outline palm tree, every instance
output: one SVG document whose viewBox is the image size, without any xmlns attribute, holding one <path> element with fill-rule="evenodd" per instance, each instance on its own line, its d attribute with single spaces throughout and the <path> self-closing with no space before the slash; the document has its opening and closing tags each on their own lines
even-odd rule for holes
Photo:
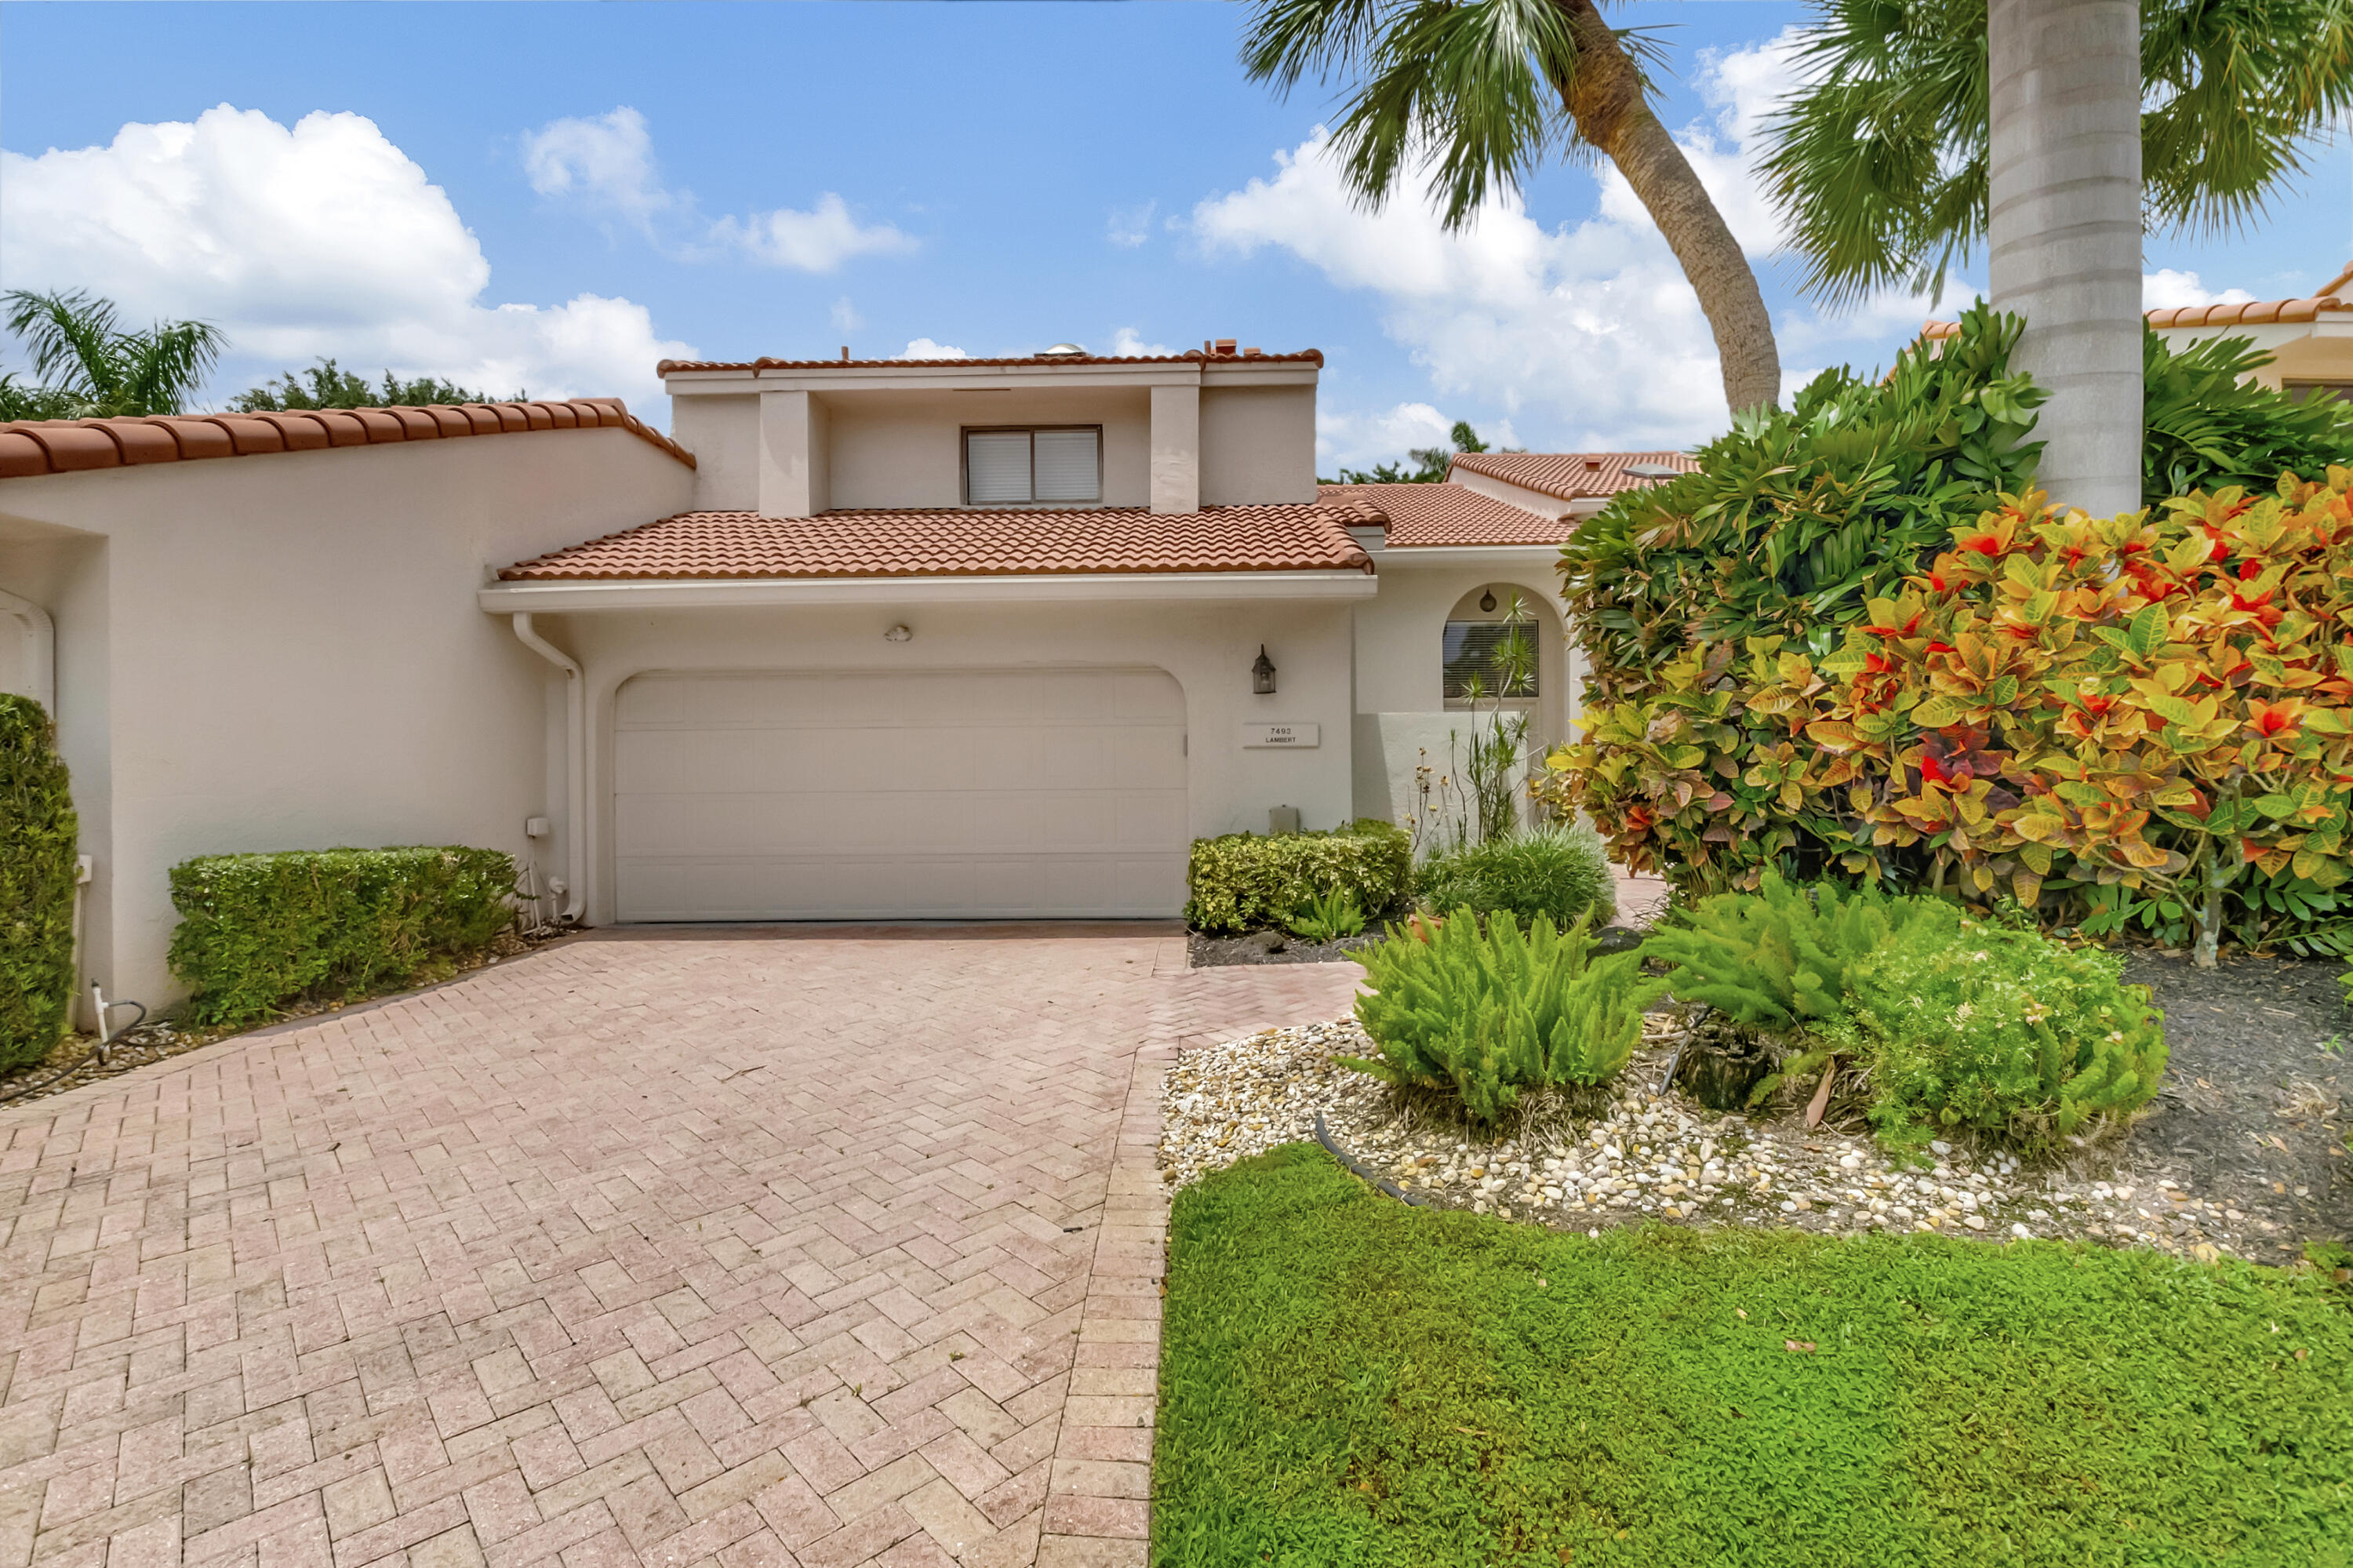
<svg viewBox="0 0 2353 1568">
<path fill-rule="evenodd" d="M 227 344 L 225 336 L 212 324 L 195 321 L 163 321 L 142 330 L 121 329 L 114 304 L 81 291 L 10 291 L 5 294 L 7 329 L 22 342 L 41 387 L 23 387 L 5 376 L 8 401 L 29 411 L 10 417 L 82 418 L 182 413 Z"/>
<path fill-rule="evenodd" d="M 1623 174 L 1665 238 L 1699 299 L 1715 335 L 1727 404 L 1736 413 L 1778 403 L 1781 371 L 1770 318 L 1746 256 L 1684 155 L 1651 107 L 1644 64 L 1653 51 L 1641 33 L 1609 27 L 1589 0 L 1258 0 L 1242 52 L 1250 76 L 1289 91 L 1311 71 L 1321 79 L 1357 79 L 1334 136 L 1348 186 L 1359 199 L 1376 207 L 1430 165 L 1449 228 L 1464 227 L 1491 195 L 1514 189 L 1527 171 L 1550 152 L 1605 156 Z"/>
<path fill-rule="evenodd" d="M 1949 269 L 1985 245 L 1993 304 L 2027 318 L 2015 363 L 2052 389 L 2041 482 L 2056 498 L 2102 514 L 2138 506 L 2142 396 L 2141 245 L 2145 223 L 2210 230 L 2246 222 L 2302 165 L 2302 151 L 2353 98 L 2353 0 L 1823 0 L 1824 21 L 1804 55 L 1801 89 L 1775 121 L 1765 174 L 1808 268 L 1807 287 L 1833 302 L 1850 302 L 1892 284 L 1940 289 Z"/>
</svg>

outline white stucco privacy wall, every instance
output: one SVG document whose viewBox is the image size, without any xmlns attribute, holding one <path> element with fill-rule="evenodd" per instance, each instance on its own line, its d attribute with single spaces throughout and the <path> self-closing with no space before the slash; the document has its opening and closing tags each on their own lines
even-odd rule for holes
<svg viewBox="0 0 2353 1568">
<path fill-rule="evenodd" d="M 0 482 L 0 588 L 40 603 L 57 623 L 57 718 L 95 878 L 85 910 L 85 969 L 114 994 L 161 1004 L 181 994 L 164 962 L 174 923 L 165 874 L 178 861 L 207 853 L 458 842 L 526 854 L 525 818 L 564 814 L 560 677 L 477 605 L 476 591 L 498 566 L 686 509 L 693 471 L 626 429 L 551 431 L 117 468 Z"/>
</svg>

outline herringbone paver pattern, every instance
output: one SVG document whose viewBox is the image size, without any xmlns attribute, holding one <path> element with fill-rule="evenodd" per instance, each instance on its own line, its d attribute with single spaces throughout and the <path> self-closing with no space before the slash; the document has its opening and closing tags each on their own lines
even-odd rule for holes
<svg viewBox="0 0 2353 1568">
<path fill-rule="evenodd" d="M 1144 1562 L 1165 1205 L 1152 1164 L 1159 1067 L 1179 1042 L 1342 1012 L 1358 972 L 1350 965 L 1185 971 L 1182 938 L 1145 928 L 692 933 L 591 938 L 537 953 L 430 993 L 232 1044 L 0 1114 L 0 1565 L 553 1564 L 1120 1564 Z"/>
</svg>

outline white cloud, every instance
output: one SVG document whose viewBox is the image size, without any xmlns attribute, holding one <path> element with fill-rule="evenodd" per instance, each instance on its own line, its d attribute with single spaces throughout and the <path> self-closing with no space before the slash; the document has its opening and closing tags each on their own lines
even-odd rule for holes
<svg viewBox="0 0 2353 1568">
<path fill-rule="evenodd" d="M 725 216 L 711 224 L 708 236 L 714 245 L 739 249 L 758 262 L 816 273 L 830 272 L 846 260 L 858 255 L 903 253 L 916 249 L 916 241 L 889 224 L 861 226 L 854 219 L 840 196 L 828 192 L 807 212 L 786 208 L 751 214 L 742 219 Z"/>
<path fill-rule="evenodd" d="M 1426 402 L 1401 403 L 1386 411 L 1374 413 L 1317 412 L 1317 464 L 1319 472 L 1334 476 L 1342 466 L 1366 470 L 1382 461 L 1402 461 L 1409 450 L 1447 443 L 1453 421 Z"/>
<path fill-rule="evenodd" d="M 235 359 L 269 372 L 330 355 L 358 373 L 438 374 L 500 395 L 524 387 L 535 396 L 620 395 L 640 406 L 661 398 L 655 361 L 694 355 L 689 344 L 659 338 L 644 305 L 584 293 L 560 304 L 484 303 L 491 268 L 445 194 L 365 117 L 315 111 L 290 127 L 224 103 L 190 122 L 126 123 L 109 145 L 25 155 L 0 151 L 0 271 L 15 288 L 82 287 L 117 302 L 131 321 L 185 316 L 213 321 L 230 336 Z"/>
<path fill-rule="evenodd" d="M 521 138 L 523 169 L 534 191 L 547 197 L 572 201 L 589 210 L 618 213 L 678 260 L 701 260 L 721 253 L 737 253 L 759 263 L 818 273 L 830 272 L 853 256 L 913 252 L 917 241 L 889 224 L 860 225 L 839 195 L 828 191 L 807 212 L 787 207 L 704 220 L 691 191 L 670 188 L 660 178 L 647 122 L 640 112 L 625 104 L 600 117 L 557 119 Z"/>
<path fill-rule="evenodd" d="M 962 347 L 942 344 L 928 337 L 921 337 L 911 341 L 902 354 L 891 356 L 895 359 L 918 360 L 962 359 L 970 357 Z"/>
<path fill-rule="evenodd" d="M 2145 311 L 2225 303 L 2246 303 L 2255 297 L 2244 290 L 2233 288 L 2216 292 L 2204 289 L 2199 272 L 2163 269 L 2143 276 L 2143 307 Z"/>
<path fill-rule="evenodd" d="M 1150 236 L 1152 221 L 1157 207 L 1156 200 L 1148 200 L 1140 206 L 1113 210 L 1109 217 L 1106 228 L 1106 238 L 1112 244 L 1124 248 L 1134 248 L 1145 244 Z"/>
<path fill-rule="evenodd" d="M 1155 357 L 1170 356 L 1179 352 L 1165 344 L 1145 342 L 1139 333 L 1132 327 L 1121 327 L 1115 332 L 1109 355 L 1119 357 Z"/>
<path fill-rule="evenodd" d="M 523 166 L 533 191 L 550 197 L 571 196 L 619 213 L 641 228 L 649 228 L 653 215 L 680 204 L 663 185 L 658 174 L 645 118 L 635 108 L 622 106 L 599 118 L 562 118 L 522 137 Z"/>
<path fill-rule="evenodd" d="M 843 296 L 836 301 L 830 308 L 829 316 L 831 323 L 839 334 L 848 334 L 864 324 L 864 320 L 849 297 Z"/>
<path fill-rule="evenodd" d="M 1448 234 L 1429 205 L 1409 190 L 1371 214 L 1351 200 L 1332 155 L 1328 133 L 1320 128 L 1305 143 L 1275 154 L 1276 174 L 1195 206 L 1187 227 L 1207 251 L 1248 256 L 1271 246 L 1317 267 L 1334 283 L 1379 297 L 1384 330 L 1425 368 L 1440 403 L 1471 400 L 1545 429 L 1545 441 L 1568 449 L 1684 446 L 1723 429 L 1728 417 L 1708 323 L 1672 255 L 1622 175 L 1602 164 L 1594 216 L 1547 229 L 1514 196 L 1490 201 L 1462 232 Z M 1785 235 L 1752 168 L 1759 131 L 1777 97 L 1797 80 L 1800 34 L 1794 28 L 1743 50 L 1703 55 L 1699 90 L 1715 115 L 1675 137 L 1747 255 L 1759 261 L 1782 247 Z M 1927 313 L 1914 300 L 1875 301 L 1851 315 L 1802 317 L 1795 323 L 1800 350 L 1883 336 L 1898 320 L 1912 325 Z M 1406 417 L 1397 408 L 1387 414 L 1337 415 L 1323 437 L 1333 462 L 1401 452 L 1403 445 L 1338 433 Z"/>
</svg>

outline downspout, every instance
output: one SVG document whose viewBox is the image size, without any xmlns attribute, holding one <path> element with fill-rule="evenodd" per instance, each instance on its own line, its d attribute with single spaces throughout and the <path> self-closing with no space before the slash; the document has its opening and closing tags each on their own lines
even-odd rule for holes
<svg viewBox="0 0 2353 1568">
<path fill-rule="evenodd" d="M 517 639 L 565 673 L 567 681 L 566 727 L 567 810 L 565 815 L 567 884 L 563 890 L 566 902 L 561 920 L 577 924 L 585 908 L 585 872 L 584 828 L 586 801 L 586 694 L 582 668 L 577 662 L 535 632 L 530 612 L 515 612 L 511 617 Z"/>
<path fill-rule="evenodd" d="M 48 613 L 31 600 L 0 589 L 0 612 L 16 616 L 26 622 L 25 637 L 29 652 L 28 664 L 31 693 L 52 720 L 56 720 L 55 684 L 55 624 Z"/>
</svg>

